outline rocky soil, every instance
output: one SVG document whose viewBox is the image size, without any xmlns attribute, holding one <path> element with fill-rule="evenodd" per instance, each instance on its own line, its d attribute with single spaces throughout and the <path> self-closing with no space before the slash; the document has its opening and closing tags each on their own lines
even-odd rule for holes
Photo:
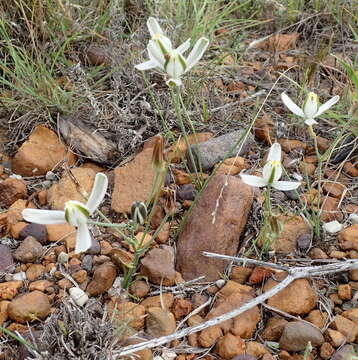
<svg viewBox="0 0 358 360">
<path fill-rule="evenodd" d="M 260 210 L 263 199 L 261 191 L 244 184 L 238 175 L 242 169 L 259 170 L 254 164 L 258 149 L 253 141 L 242 156 L 225 160 L 199 196 L 195 177 L 185 171 L 181 164 L 180 156 L 186 153 L 186 144 L 182 141 L 166 150 L 171 164 L 145 243 L 151 243 L 150 250 L 142 256 L 136 276 L 128 291 L 121 288 L 120 281 L 123 276 L 123 256 L 132 259 L 134 251 L 122 238 L 108 229 L 92 228 L 93 245 L 86 253 L 74 255 L 75 229 L 68 224 L 54 225 L 29 224 L 22 219 L 21 211 L 26 208 L 62 209 L 67 200 L 84 200 L 79 190 L 90 192 L 96 172 L 105 171 L 110 178 L 111 188 L 101 211 L 115 221 L 126 222 L 133 201 L 146 201 L 150 193 L 155 174 L 151 164 L 153 146 L 149 140 L 129 163 L 108 171 L 96 164 L 81 161 L 62 144 L 54 131 L 40 124 L 11 159 L 2 153 L 0 171 L 0 223 L 2 234 L 0 242 L 0 325 L 27 338 L 30 330 L 42 343 L 51 326 L 66 343 L 71 336 L 64 330 L 70 322 L 52 321 L 70 303 L 72 312 L 85 311 L 99 303 L 104 321 L 115 325 L 119 346 L 171 334 L 184 327 L 196 325 L 239 307 L 283 280 L 287 273 L 266 267 L 229 265 L 227 261 L 204 257 L 202 251 L 259 258 L 259 247 L 251 247 L 259 226 Z M 151 359 L 155 352 L 165 359 L 191 360 L 198 354 L 207 359 L 244 360 L 303 359 L 309 341 L 313 349 L 306 359 L 350 359 L 358 339 L 358 269 L 328 277 L 299 279 L 265 302 L 232 319 L 172 342 L 163 348 L 138 351 L 139 359 Z M 300 201 L 310 206 L 315 197 L 314 188 L 309 193 L 303 181 L 299 198 L 290 192 L 274 192 L 274 202 L 291 210 L 280 216 L 284 225 L 279 237 L 270 245 L 269 253 L 263 255 L 266 261 L 293 266 L 321 264 L 358 258 L 358 216 L 357 193 L 352 186 L 358 178 L 358 162 L 356 157 L 346 162 L 339 173 L 333 167 L 324 169 L 321 221 L 324 225 L 322 241 L 312 241 L 312 228 L 298 210 Z M 310 143 L 285 138 L 280 140 L 284 153 L 283 161 L 288 171 L 313 176 L 316 160 Z M 0 359 L 16 358 L 16 342 L 9 338 L 0 347 Z M 49 359 L 86 358 L 72 342 L 67 356 L 56 357 L 48 342 Z M 170 216 L 155 239 L 151 237 L 168 211 Z M 271 129 L 263 132 L 255 131 L 256 139 L 265 141 Z M 197 139 L 202 143 L 213 137 L 211 133 L 199 133 Z M 327 148 L 330 140 L 319 137 L 320 148 Z M 21 351 L 17 358 L 25 359 L 29 352 Z M 141 339 L 132 338 L 133 333 L 141 335 Z M 212 174 L 207 169 L 202 178 Z M 136 236 L 142 236 L 143 227 Z"/>
</svg>

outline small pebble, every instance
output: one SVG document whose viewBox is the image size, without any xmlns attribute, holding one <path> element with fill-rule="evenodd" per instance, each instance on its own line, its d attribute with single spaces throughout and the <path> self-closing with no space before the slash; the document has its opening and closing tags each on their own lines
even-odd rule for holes
<svg viewBox="0 0 358 360">
<path fill-rule="evenodd" d="M 92 269 L 92 262 L 93 264 L 92 256 L 90 255 L 85 255 L 82 260 L 82 262 L 81 264 L 83 269 L 87 271 L 88 272 L 90 272 Z"/>
<path fill-rule="evenodd" d="M 219 289 L 223 287 L 226 283 L 226 281 L 222 279 L 220 279 L 216 281 L 215 284 Z"/>
<path fill-rule="evenodd" d="M 45 180 L 51 181 L 56 180 L 56 176 L 52 171 L 48 171 L 46 174 L 45 178 L 47 179 Z"/>
<path fill-rule="evenodd" d="M 340 231 L 344 228 L 344 226 L 336 220 L 326 223 L 324 223 L 322 227 L 327 233 L 332 234 L 338 233 Z"/>
<path fill-rule="evenodd" d="M 22 176 L 17 174 L 13 174 L 8 177 L 15 179 L 20 180 L 22 179 Z"/>
<path fill-rule="evenodd" d="M 351 215 L 350 213 L 348 220 L 349 218 L 349 221 L 353 224 L 358 224 L 358 214 L 354 213 L 352 213 Z"/>
<path fill-rule="evenodd" d="M 60 264 L 62 264 L 67 263 L 69 259 L 69 255 L 68 254 L 64 252 L 60 252 L 60 253 L 57 258 L 57 262 Z"/>
<path fill-rule="evenodd" d="M 89 299 L 87 294 L 81 289 L 77 287 L 73 287 L 69 289 L 69 293 L 71 297 L 75 302 L 78 306 L 82 306 L 86 304 L 86 303 Z"/>
<path fill-rule="evenodd" d="M 22 281 L 27 279 L 26 274 L 25 272 L 19 272 L 12 275 L 12 280 L 20 280 Z"/>
</svg>

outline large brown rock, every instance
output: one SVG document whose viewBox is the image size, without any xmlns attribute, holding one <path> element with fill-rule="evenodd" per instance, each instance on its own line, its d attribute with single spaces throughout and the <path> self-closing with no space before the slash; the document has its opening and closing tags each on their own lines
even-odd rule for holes
<svg viewBox="0 0 358 360">
<path fill-rule="evenodd" d="M 62 177 L 58 183 L 53 185 L 47 192 L 47 200 L 52 209 L 59 210 L 63 210 L 66 202 L 70 200 L 75 200 L 86 203 L 86 199 L 82 196 L 76 183 L 72 179 L 72 177 L 66 174 L 66 175 Z M 96 174 L 93 169 L 87 168 L 78 167 L 71 170 L 73 175 L 80 186 L 87 194 L 90 194 L 94 183 L 94 179 Z"/>
<path fill-rule="evenodd" d="M 205 251 L 234 256 L 237 251 L 241 234 L 246 224 L 248 214 L 251 208 L 253 197 L 253 191 L 251 187 L 245 184 L 239 179 L 233 176 L 219 175 L 215 175 L 211 180 L 203 192 L 189 217 L 187 222 L 179 238 L 177 249 L 177 269 L 186 281 L 204 275 L 206 281 L 212 281 L 218 279 L 229 262 L 221 260 L 202 256 L 202 252 Z M 213 211 L 217 212 L 213 219 Z"/>
<path fill-rule="evenodd" d="M 13 204 L 16 200 L 24 198 L 27 196 L 27 190 L 25 181 L 17 179 L 12 178 L 8 178 L 5 180 L 0 182 L 0 207 L 7 207 Z"/>
<path fill-rule="evenodd" d="M 68 165 L 73 165 L 76 160 L 76 156 L 67 150 L 65 146 L 60 141 L 56 133 L 43 125 L 39 125 L 34 130 L 27 141 L 20 147 L 12 162 L 12 171 L 17 174 L 24 176 L 36 176 L 45 174 L 52 169 L 63 160 L 67 160 Z"/>
<path fill-rule="evenodd" d="M 133 160 L 124 166 L 118 167 L 114 170 L 114 187 L 112 195 L 112 209 L 119 213 L 130 213 L 132 204 L 135 201 L 146 201 L 151 194 L 155 176 L 155 172 L 151 164 L 153 148 L 149 147 L 140 152 Z"/>
<path fill-rule="evenodd" d="M 29 321 L 33 321 L 46 318 L 50 311 L 50 304 L 47 295 L 39 291 L 36 290 L 29 293 L 24 294 L 12 300 L 8 307 L 8 313 L 9 317 L 13 320 L 21 323 L 25 323 Z"/>
</svg>

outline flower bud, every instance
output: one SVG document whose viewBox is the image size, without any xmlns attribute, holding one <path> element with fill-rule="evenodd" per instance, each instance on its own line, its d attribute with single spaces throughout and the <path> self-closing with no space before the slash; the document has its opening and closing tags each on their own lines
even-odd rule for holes
<svg viewBox="0 0 358 360">
<path fill-rule="evenodd" d="M 156 135 L 156 140 L 153 148 L 152 161 L 152 165 L 156 172 L 160 173 L 164 170 L 165 166 L 164 155 L 164 140 L 162 136 L 158 135 L 157 137 Z"/>
<path fill-rule="evenodd" d="M 144 202 L 134 201 L 131 208 L 131 217 L 134 222 L 138 224 L 143 225 L 148 214 L 148 212 L 146 204 Z"/>
</svg>

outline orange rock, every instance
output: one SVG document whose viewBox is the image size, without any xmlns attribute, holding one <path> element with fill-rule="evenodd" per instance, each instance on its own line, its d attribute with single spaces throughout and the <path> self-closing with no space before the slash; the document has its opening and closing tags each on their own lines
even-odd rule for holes
<svg viewBox="0 0 358 360">
<path fill-rule="evenodd" d="M 175 318 L 173 314 L 167 310 L 164 310 L 160 307 L 154 307 L 147 309 L 146 326 L 146 332 L 150 335 L 154 337 L 159 337 L 168 335 L 174 333 L 176 328 L 176 323 Z"/>
<path fill-rule="evenodd" d="M 76 282 L 80 284 L 84 283 L 87 279 L 87 271 L 82 269 L 76 272 L 71 274 L 71 275 Z"/>
<path fill-rule="evenodd" d="M 280 338 L 282 334 L 284 328 L 288 321 L 282 318 L 272 317 L 270 318 L 269 318 L 263 331 L 261 334 L 262 338 L 267 341 L 273 341 L 277 342 Z"/>
<path fill-rule="evenodd" d="M 354 250 L 358 250 L 358 224 L 354 224 L 341 231 L 338 235 L 338 239 L 340 247 L 345 250 L 353 249 Z"/>
<path fill-rule="evenodd" d="M 18 289 L 22 286 L 23 282 L 21 281 L 10 281 L 6 282 L 0 283 L 0 299 L 4 300 L 8 300 L 12 299 L 17 295 L 18 291 Z"/>
<path fill-rule="evenodd" d="M 151 307 L 160 307 L 162 301 L 165 309 L 170 309 L 173 303 L 174 299 L 174 297 L 172 293 L 164 293 L 156 296 L 152 296 L 148 297 L 141 302 L 141 306 L 142 305 L 147 309 Z"/>
<path fill-rule="evenodd" d="M 214 168 L 216 169 L 215 171 L 216 175 L 236 175 L 240 172 L 240 168 L 234 165 L 230 165 L 223 163 L 222 164 Z"/>
<path fill-rule="evenodd" d="M 8 307 L 8 314 L 11 319 L 18 322 L 23 323 L 30 322 L 39 319 L 45 319 L 50 312 L 50 304 L 47 296 L 43 293 L 36 290 L 29 293 L 26 293 L 12 300 Z"/>
<path fill-rule="evenodd" d="M 166 244 L 169 238 L 171 225 L 168 221 L 167 223 L 164 224 L 162 228 L 159 232 L 155 240 L 156 242 L 160 244 Z"/>
<path fill-rule="evenodd" d="M 321 345 L 320 350 L 320 354 L 321 358 L 326 360 L 331 359 L 331 357 L 335 351 L 331 344 L 327 342 L 325 342 Z"/>
<path fill-rule="evenodd" d="M 237 167 L 241 170 L 249 168 L 249 166 L 247 163 L 246 159 L 240 156 L 238 156 L 234 157 L 225 159 L 223 163 L 227 165 L 233 165 Z"/>
<path fill-rule="evenodd" d="M 327 194 L 333 197 L 337 198 L 341 198 L 342 194 L 345 192 L 346 188 L 346 186 L 342 184 L 338 183 L 330 182 L 324 182 L 322 186 L 323 191 Z"/>
<path fill-rule="evenodd" d="M 241 284 L 242 284 L 246 283 L 247 280 L 253 271 L 253 270 L 254 269 L 241 266 L 233 266 L 231 271 L 231 275 L 230 279 Z"/>
<path fill-rule="evenodd" d="M 316 138 L 318 147 L 320 152 L 323 153 L 329 148 L 332 142 L 331 141 L 320 136 L 317 136 Z"/>
<path fill-rule="evenodd" d="M 346 162 L 343 167 L 345 172 L 351 176 L 354 177 L 358 177 L 358 169 L 350 162 Z"/>
<path fill-rule="evenodd" d="M 144 232 L 138 232 L 135 237 L 137 242 L 138 248 L 139 249 L 143 248 L 150 245 L 153 241 L 152 236 L 149 234 L 144 234 Z M 130 251 L 134 252 L 134 249 L 132 245 L 130 245 L 129 248 Z"/>
<path fill-rule="evenodd" d="M 269 352 L 265 347 L 264 345 L 256 341 L 249 341 L 246 345 L 246 354 L 249 355 L 253 356 L 257 358 L 260 358 L 266 354 L 269 354 Z"/>
<path fill-rule="evenodd" d="M 21 231 L 25 228 L 28 224 L 24 222 L 19 222 L 10 226 L 10 232 L 11 236 L 15 239 L 19 239 Z"/>
<path fill-rule="evenodd" d="M 27 190 L 25 181 L 13 178 L 8 178 L 5 180 L 0 182 L 0 207 L 8 207 L 13 204 L 16 200 L 26 198 L 27 196 Z"/>
<path fill-rule="evenodd" d="M 333 347 L 339 347 L 345 343 L 346 341 L 346 339 L 344 335 L 338 331 L 331 329 L 327 329 L 326 333 L 325 334 L 329 340 Z"/>
<path fill-rule="evenodd" d="M 307 321 L 308 321 L 317 327 L 321 329 L 325 326 L 327 315 L 326 313 L 322 314 L 322 312 L 316 309 L 317 310 L 312 310 L 305 319 Z"/>
<path fill-rule="evenodd" d="M 130 162 L 123 166 L 117 167 L 114 171 L 114 187 L 112 195 L 112 209 L 119 213 L 130 213 L 132 205 L 134 201 L 147 201 L 149 196 L 151 195 L 155 177 L 155 172 L 152 166 L 152 158 L 153 148 L 148 148 L 136 155 L 136 157 Z"/>
<path fill-rule="evenodd" d="M 255 267 L 250 277 L 248 282 L 251 284 L 258 284 L 262 283 L 265 279 L 271 276 L 275 272 L 271 269 L 262 267 Z"/>
<path fill-rule="evenodd" d="M 29 281 L 33 281 L 45 273 L 45 268 L 43 265 L 39 264 L 31 264 L 26 271 L 26 276 Z"/>
<path fill-rule="evenodd" d="M 302 174 L 305 174 L 311 176 L 315 173 L 316 167 L 316 165 L 314 164 L 307 163 L 303 161 L 301 161 L 299 165 L 299 168 Z"/>
<path fill-rule="evenodd" d="M 37 195 L 39 202 L 40 205 L 43 206 L 47 204 L 47 190 L 43 190 L 39 191 Z"/>
<path fill-rule="evenodd" d="M 76 239 L 76 228 L 67 223 L 63 223 L 65 224 L 56 224 L 46 225 L 47 232 L 48 234 L 48 241 L 55 242 L 61 241 L 65 241 L 66 239 L 71 238 Z"/>
<path fill-rule="evenodd" d="M 217 326 L 212 326 L 208 328 L 201 331 L 198 337 L 198 341 L 201 347 L 208 348 L 214 345 L 217 341 L 223 334 L 221 328 L 222 327 L 215 325 Z"/>
<path fill-rule="evenodd" d="M 174 300 L 174 303 L 172 309 L 173 314 L 176 320 L 178 320 L 184 317 L 189 314 L 192 310 L 193 307 L 191 302 L 187 300 L 179 298 L 178 298 Z"/>
<path fill-rule="evenodd" d="M 141 330 L 144 328 L 145 320 L 145 307 L 139 304 L 133 303 L 128 301 L 120 303 L 115 303 L 112 301 L 108 303 L 108 312 L 111 319 L 112 315 L 114 319 L 119 322 L 124 322 L 128 326 L 136 330 Z"/>
<path fill-rule="evenodd" d="M 7 327 L 6 328 L 7 330 L 13 333 L 15 332 L 24 333 L 28 333 L 29 329 L 28 325 L 21 324 L 17 323 L 12 323 Z"/>
<path fill-rule="evenodd" d="M 224 332 L 228 332 L 229 330 L 235 335 L 245 339 L 252 337 L 255 331 L 257 324 L 261 317 L 259 309 L 257 306 L 219 325 Z M 232 292 L 230 295 L 218 297 L 212 309 L 208 314 L 204 320 L 208 320 L 217 316 L 224 314 L 241 306 L 254 298 L 254 296 L 251 291 L 246 291 L 243 289 L 241 290 Z M 232 283 L 238 286 L 243 286 L 234 282 L 233 282 Z"/>
<path fill-rule="evenodd" d="M 348 319 L 352 321 L 357 325 L 358 325 L 358 308 L 351 308 L 351 309 L 344 311 L 341 315 Z"/>
<path fill-rule="evenodd" d="M 46 280 L 36 280 L 38 281 L 31 282 L 29 286 L 29 290 L 32 291 L 36 290 L 44 292 L 46 289 L 52 286 L 53 286 L 53 282 Z"/>
<path fill-rule="evenodd" d="M 267 144 L 267 145 L 271 145 L 272 144 L 274 140 L 273 131 L 273 122 L 271 118 L 271 115 L 267 114 L 264 114 L 264 115 L 256 120 L 253 127 L 253 132 L 256 137 Z"/>
<path fill-rule="evenodd" d="M 316 306 L 317 302 L 317 296 L 315 292 L 310 285 L 309 281 L 305 279 L 298 279 L 293 282 L 277 294 L 273 296 L 267 301 L 268 305 L 277 308 L 290 314 L 298 315 L 302 315 L 308 313 Z M 270 278 L 266 283 L 264 287 L 264 291 L 268 291 L 270 289 L 274 286 L 278 284 L 278 282 Z M 298 293 L 301 296 L 297 296 Z"/>
<path fill-rule="evenodd" d="M 339 212 L 338 208 L 339 204 L 339 200 L 335 198 L 327 196 L 326 196 L 322 199 L 321 197 L 321 213 L 320 218 L 322 222 L 329 222 L 334 220 L 338 220 L 338 221 L 342 220 L 343 217 L 341 212 Z"/>
<path fill-rule="evenodd" d="M 63 210 L 66 202 L 70 200 L 74 200 L 82 202 L 86 202 L 86 199 L 83 197 L 77 184 L 73 181 L 72 176 L 65 174 L 58 183 L 53 185 L 47 192 L 47 200 L 52 209 L 59 210 Z M 90 194 L 94 183 L 94 179 L 96 174 L 92 169 L 79 167 L 77 168 L 71 169 L 71 173 L 85 193 Z"/>
<path fill-rule="evenodd" d="M 28 207 L 29 208 L 36 208 L 33 203 L 26 204 L 28 203 L 25 200 L 21 199 L 18 200 L 12 204 L 8 210 L 7 213 L 6 219 L 8 227 L 10 227 L 23 220 L 22 213 L 23 210 Z"/>
<path fill-rule="evenodd" d="M 340 315 L 336 315 L 333 321 L 331 326 L 346 337 L 348 343 L 353 342 L 356 338 L 358 334 L 358 325 L 356 324 L 352 321 Z"/>
<path fill-rule="evenodd" d="M 189 174 L 181 170 L 177 169 L 173 169 L 173 173 L 175 182 L 177 185 L 181 185 L 188 184 L 192 182 L 192 176 Z"/>
<path fill-rule="evenodd" d="M 307 144 L 303 142 L 298 140 L 288 139 L 280 139 L 279 142 L 281 146 L 283 151 L 287 153 L 294 150 L 304 150 L 307 148 Z"/>
<path fill-rule="evenodd" d="M 301 237 L 305 236 L 310 237 L 312 232 L 309 224 L 307 224 L 303 218 L 299 216 L 286 216 L 282 215 L 278 217 L 278 221 L 284 226 L 278 237 L 270 244 L 268 244 L 271 249 L 278 253 L 290 253 L 296 250 L 297 240 Z M 262 239 L 259 239 L 258 244 L 260 246 L 264 246 Z"/>
<path fill-rule="evenodd" d="M 134 280 L 136 281 L 132 282 L 129 288 L 130 293 L 136 298 L 143 298 L 149 293 L 150 289 L 150 288 L 147 282 L 143 280 Z"/>
<path fill-rule="evenodd" d="M 112 285 L 116 277 L 116 269 L 113 263 L 107 262 L 99 266 L 98 266 L 94 272 L 92 280 L 88 285 L 86 289 L 87 293 L 92 296 L 99 295 L 107 291 Z"/>
<path fill-rule="evenodd" d="M 230 333 L 226 333 L 217 343 L 215 349 L 215 351 L 222 359 L 229 360 L 236 356 L 236 355 L 245 354 L 245 342 L 238 336 L 236 336 Z"/>
<path fill-rule="evenodd" d="M 338 285 L 338 295 L 340 299 L 345 300 L 350 300 L 352 297 L 352 289 L 350 285 L 351 284 L 342 284 Z"/>
<path fill-rule="evenodd" d="M 17 174 L 24 176 L 33 176 L 44 175 L 55 167 L 59 163 L 63 160 L 67 160 L 68 165 L 73 165 L 76 161 L 76 156 L 70 152 L 68 152 L 65 146 L 60 141 L 55 132 L 42 125 L 38 125 L 34 130 L 27 141 L 20 147 L 12 162 L 12 171 Z"/>
</svg>

